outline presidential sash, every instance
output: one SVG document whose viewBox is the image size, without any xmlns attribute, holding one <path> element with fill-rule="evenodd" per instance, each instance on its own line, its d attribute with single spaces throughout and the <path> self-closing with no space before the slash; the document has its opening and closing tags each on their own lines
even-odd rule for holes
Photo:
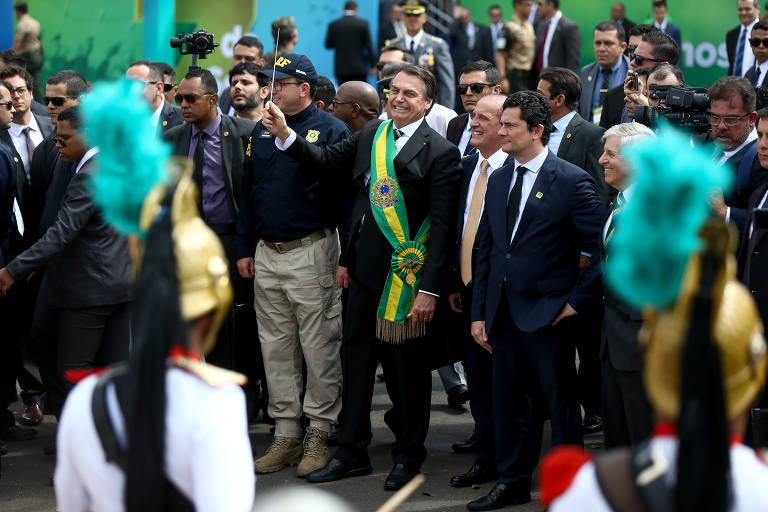
<svg viewBox="0 0 768 512">
<path fill-rule="evenodd" d="M 395 145 L 394 138 L 393 121 L 389 120 L 380 124 L 374 137 L 373 150 L 371 154 L 371 172 L 369 196 L 374 219 L 382 233 L 393 248 L 390 271 L 378 306 L 376 336 L 382 341 L 392 343 L 401 343 L 408 339 L 424 335 L 426 330 L 423 323 L 414 329 L 406 317 L 411 310 L 418 291 L 427 255 L 426 245 L 430 236 L 430 216 L 426 217 L 414 239 L 410 239 L 409 226 L 405 204 L 394 169 Z"/>
</svg>

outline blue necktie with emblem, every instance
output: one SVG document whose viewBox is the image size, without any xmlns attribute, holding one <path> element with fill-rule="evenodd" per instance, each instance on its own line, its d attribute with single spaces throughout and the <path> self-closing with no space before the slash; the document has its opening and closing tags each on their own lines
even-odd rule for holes
<svg viewBox="0 0 768 512">
<path fill-rule="evenodd" d="M 604 247 L 607 247 L 608 243 L 611 239 L 614 233 L 616 226 L 616 221 L 618 216 L 621 212 L 625 203 L 625 199 L 622 192 L 620 192 L 614 201 L 611 208 L 612 210 L 612 215 L 608 227 L 606 234 L 604 243 Z M 607 256 L 604 251 L 604 255 L 607 260 Z"/>
<path fill-rule="evenodd" d="M 734 63 L 733 70 L 733 76 L 742 76 L 742 65 L 744 53 L 746 42 L 746 29 L 743 25 L 741 28 L 741 34 L 737 46 Z"/>
</svg>

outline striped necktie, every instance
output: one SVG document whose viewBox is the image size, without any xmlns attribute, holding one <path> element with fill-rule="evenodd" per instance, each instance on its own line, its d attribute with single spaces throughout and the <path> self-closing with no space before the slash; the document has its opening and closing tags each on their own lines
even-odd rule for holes
<svg viewBox="0 0 768 512">
<path fill-rule="evenodd" d="M 605 238 L 604 245 L 606 247 L 613 236 L 615 231 L 617 218 L 623 209 L 625 203 L 625 199 L 622 192 L 620 192 L 614 201 L 611 208 L 612 212 Z"/>
</svg>

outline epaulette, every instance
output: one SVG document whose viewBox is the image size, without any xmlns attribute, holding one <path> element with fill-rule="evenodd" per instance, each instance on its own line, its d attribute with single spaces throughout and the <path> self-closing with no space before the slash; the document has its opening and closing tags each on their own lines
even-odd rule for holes
<svg viewBox="0 0 768 512">
<path fill-rule="evenodd" d="M 183 356 L 178 356 L 170 358 L 174 365 L 193 374 L 208 384 L 213 387 L 220 387 L 229 384 L 235 384 L 240 386 L 244 386 L 248 380 L 245 375 L 199 361 Z"/>
</svg>

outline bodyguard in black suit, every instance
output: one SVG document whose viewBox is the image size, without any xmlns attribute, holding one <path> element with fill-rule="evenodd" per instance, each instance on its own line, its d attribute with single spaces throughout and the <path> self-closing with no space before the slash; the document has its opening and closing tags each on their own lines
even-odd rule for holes
<svg viewBox="0 0 768 512">
<path fill-rule="evenodd" d="M 625 5 L 621 2 L 615 2 L 611 7 L 610 15 L 611 19 L 623 27 L 625 34 L 625 40 L 628 44 L 629 40 L 629 31 L 637 25 L 625 17 Z"/>
<path fill-rule="evenodd" d="M 578 25 L 573 21 L 563 16 L 559 8 L 560 0 L 541 0 L 536 15 L 542 22 L 536 27 L 537 49 L 535 64 L 536 71 L 540 71 L 546 67 L 564 67 L 578 73 L 580 59 L 581 37 Z M 551 38 L 548 49 L 546 43 Z M 555 31 L 550 38 L 549 33 Z"/>
<path fill-rule="evenodd" d="M 605 443 L 608 448 L 635 445 L 649 437 L 653 426 L 653 414 L 644 389 L 641 372 L 643 359 L 638 340 L 638 334 L 643 322 L 642 312 L 625 304 L 607 284 L 603 282 L 603 329 L 600 350 L 600 359 L 602 375 L 602 395 Z M 620 229 L 620 215 L 632 195 L 631 179 L 623 154 L 624 144 L 640 143 L 644 140 L 656 136 L 650 129 L 638 123 L 623 123 L 610 128 L 604 135 L 604 151 L 599 160 L 604 167 L 606 182 L 621 193 L 613 202 L 603 224 L 601 236 L 605 258 L 610 257 L 610 242 L 616 228 Z"/>
<path fill-rule="evenodd" d="M 489 28 L 485 25 L 474 23 L 471 18 L 471 12 L 465 7 L 459 7 L 459 18 L 454 20 L 450 27 L 449 38 L 454 70 L 460 70 L 470 63 L 481 60 L 488 62 L 495 62 L 496 50 L 493 46 L 493 39 Z"/>
<path fill-rule="evenodd" d="M 500 480 L 488 495 L 469 504 L 469 510 L 487 510 L 529 502 L 532 472 L 538 461 L 545 407 L 551 417 L 553 445 L 582 443 L 580 413 L 575 383 L 574 351 L 568 339 L 569 318 L 584 310 L 595 300 L 595 287 L 599 278 L 600 230 L 605 210 L 587 173 L 555 156 L 545 146 L 552 129 L 549 103 L 540 93 L 524 91 L 513 94 L 505 102 L 501 122 L 502 148 L 516 158 L 514 164 L 503 167 L 490 178 L 477 237 L 479 245 L 474 280 L 472 319 L 472 333 L 475 341 L 492 354 L 494 422 L 496 432 L 506 434 L 496 436 L 496 460 Z M 579 265 L 582 251 L 591 254 L 590 264 L 581 271 Z"/>
<path fill-rule="evenodd" d="M 154 114 L 152 119 L 158 135 L 162 136 L 170 129 L 183 123 L 181 112 L 180 108 L 167 102 L 164 94 L 163 69 L 160 64 L 152 61 L 143 60 L 131 63 L 126 73 L 127 78 L 144 83 L 143 96 L 148 103 Z"/>
<path fill-rule="evenodd" d="M 367 451 L 371 438 L 370 409 L 376 366 L 379 359 L 387 376 L 386 383 L 400 427 L 392 451 L 394 466 L 385 482 L 385 489 L 397 490 L 418 472 L 426 456 L 424 444 L 428 429 L 431 394 L 431 372 L 425 361 L 424 339 L 406 339 L 401 344 L 376 340 L 377 308 L 391 264 L 392 248 L 374 219 L 369 197 L 372 140 L 381 122 L 375 119 L 347 140 L 321 149 L 297 136 L 285 152 L 319 173 L 336 173 L 341 181 L 352 178 L 358 193 L 356 211 L 363 212 L 363 216 L 352 220 L 354 234 L 350 241 L 349 269 L 352 277 L 341 352 L 344 382 L 343 391 L 343 409 L 338 450 L 326 467 L 309 474 L 307 481 L 322 482 L 371 473 L 372 469 Z M 415 234 L 426 216 L 431 217 L 431 234 L 422 279 L 408 320 L 419 326 L 427 324 L 432 320 L 438 295 L 446 293 L 450 277 L 455 244 L 456 198 L 461 168 L 457 149 L 430 128 L 422 118 L 437 98 L 437 84 L 432 74 L 417 66 L 409 66 L 394 77 L 390 90 L 389 103 L 398 135 L 394 165 L 401 197 L 406 206 L 410 233 Z M 273 106 L 265 112 L 264 124 L 284 142 L 291 133 L 278 109 Z M 437 196 L 441 201 L 430 201 Z"/>
<path fill-rule="evenodd" d="M 745 76 L 745 73 L 751 68 L 754 61 L 754 57 L 750 49 L 749 41 L 752 29 L 759 20 L 760 10 L 759 2 L 755 0 L 737 0 L 737 11 L 740 22 L 740 25 L 730 30 L 726 33 L 726 46 L 728 62 L 728 76 Z M 735 58 L 738 54 L 740 59 Z"/>
<path fill-rule="evenodd" d="M 344 6 L 344 16 L 331 22 L 328 27 L 325 44 L 326 48 L 335 50 L 334 65 L 334 72 L 340 84 L 349 81 L 366 81 L 367 71 L 377 63 L 377 54 L 373 48 L 368 21 L 357 17 L 357 3 L 353 1 L 347 1 Z"/>
<path fill-rule="evenodd" d="M 491 94 L 497 94 L 501 92 L 501 76 L 495 66 L 489 61 L 479 60 L 463 67 L 459 73 L 457 92 L 465 112 L 455 117 L 448 122 L 446 133 L 446 137 L 449 141 L 458 146 L 463 156 L 470 154 L 475 150 L 470 143 L 470 116 L 479 100 L 484 97 Z"/>
</svg>

